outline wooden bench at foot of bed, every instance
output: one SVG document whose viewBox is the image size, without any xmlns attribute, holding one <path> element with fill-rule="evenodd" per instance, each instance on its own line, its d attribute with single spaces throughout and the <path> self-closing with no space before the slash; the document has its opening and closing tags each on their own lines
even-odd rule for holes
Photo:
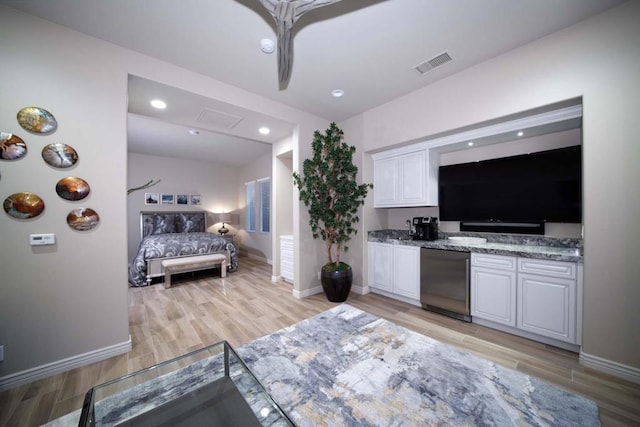
<svg viewBox="0 0 640 427">
<path fill-rule="evenodd" d="M 204 255 L 183 257 L 165 260 L 161 263 L 165 273 L 165 288 L 171 288 L 171 275 L 176 273 L 189 272 L 213 268 L 220 265 L 221 271 L 221 277 L 226 277 L 227 263 L 225 254 L 213 254 L 209 255 Z"/>
</svg>

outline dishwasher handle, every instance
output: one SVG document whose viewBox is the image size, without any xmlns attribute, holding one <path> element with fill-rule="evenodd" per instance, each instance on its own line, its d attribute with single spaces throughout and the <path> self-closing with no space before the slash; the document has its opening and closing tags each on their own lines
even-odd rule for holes
<svg viewBox="0 0 640 427">
<path fill-rule="evenodd" d="M 465 304 L 467 308 L 468 312 L 470 312 L 470 280 L 471 276 L 470 267 L 470 258 L 466 258 L 465 260 L 466 280 L 467 289 L 465 301 Z"/>
</svg>

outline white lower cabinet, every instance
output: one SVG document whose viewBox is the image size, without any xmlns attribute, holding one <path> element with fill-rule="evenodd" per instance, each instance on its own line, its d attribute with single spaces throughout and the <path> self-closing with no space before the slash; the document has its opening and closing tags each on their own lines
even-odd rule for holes
<svg viewBox="0 0 640 427">
<path fill-rule="evenodd" d="M 368 242 L 369 258 L 369 285 L 373 291 L 380 291 L 384 294 L 391 297 L 397 296 L 406 301 L 407 299 L 415 303 L 419 302 L 420 283 L 420 247 L 373 242 Z"/>
<path fill-rule="evenodd" d="M 412 246 L 404 246 L 394 245 L 393 252 L 393 293 L 401 295 L 408 298 L 419 300 L 420 296 L 420 248 Z"/>
<path fill-rule="evenodd" d="M 495 256 L 473 253 L 472 257 L 471 280 L 471 317 L 477 317 L 514 327 L 516 326 L 516 270 L 515 259 L 512 263 L 509 257 Z M 490 267 L 491 263 L 495 266 Z"/>
<path fill-rule="evenodd" d="M 392 281 L 393 245 L 373 242 L 369 242 L 369 286 L 378 289 L 390 292 L 393 290 Z"/>
<path fill-rule="evenodd" d="M 561 262 L 521 259 L 517 260 L 519 265 L 518 282 L 518 327 L 530 332 L 568 342 L 576 343 L 577 307 L 577 289 L 576 264 Z"/>
<path fill-rule="evenodd" d="M 581 283 L 576 263 L 553 261 L 482 254 L 472 254 L 471 297 L 471 314 L 474 319 L 483 319 L 497 324 L 509 326 L 517 330 L 573 344 L 580 344 L 580 320 L 578 298 Z"/>
<path fill-rule="evenodd" d="M 284 235 L 280 237 L 280 272 L 282 279 L 290 283 L 294 283 L 294 269 L 293 262 L 294 254 L 293 235 Z"/>
</svg>

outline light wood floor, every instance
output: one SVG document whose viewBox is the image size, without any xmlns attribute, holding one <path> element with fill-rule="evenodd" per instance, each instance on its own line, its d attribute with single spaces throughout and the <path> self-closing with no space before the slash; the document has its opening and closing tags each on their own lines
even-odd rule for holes
<svg viewBox="0 0 640 427">
<path fill-rule="evenodd" d="M 271 266 L 248 258 L 241 258 L 239 270 L 222 279 L 214 272 L 176 276 L 174 287 L 165 290 L 162 284 L 129 289 L 129 317 L 133 348 L 129 353 L 0 393 L 0 426 L 36 426 L 66 414 L 81 407 L 84 395 L 92 386 L 222 340 L 236 346 L 290 325 L 334 306 L 320 294 L 300 300 L 291 297 L 291 286 L 284 283 L 271 283 Z M 576 354 L 472 324 L 461 322 L 374 294 L 364 296 L 352 294 L 347 303 L 426 335 L 474 353 L 508 367 L 545 380 L 595 400 L 599 405 L 603 426 L 640 425 L 640 386 L 605 374 L 581 367 Z"/>
</svg>

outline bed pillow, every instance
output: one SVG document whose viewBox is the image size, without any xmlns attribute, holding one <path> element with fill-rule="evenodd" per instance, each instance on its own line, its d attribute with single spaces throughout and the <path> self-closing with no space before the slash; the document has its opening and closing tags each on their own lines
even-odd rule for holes
<svg viewBox="0 0 640 427">
<path fill-rule="evenodd" d="M 182 233 L 197 232 L 201 232 L 205 231 L 204 216 L 202 213 L 181 213 L 177 215 L 176 226 L 176 231 Z"/>
<path fill-rule="evenodd" d="M 153 214 L 153 229 L 152 234 L 176 233 L 175 217 L 174 214 Z"/>
</svg>

